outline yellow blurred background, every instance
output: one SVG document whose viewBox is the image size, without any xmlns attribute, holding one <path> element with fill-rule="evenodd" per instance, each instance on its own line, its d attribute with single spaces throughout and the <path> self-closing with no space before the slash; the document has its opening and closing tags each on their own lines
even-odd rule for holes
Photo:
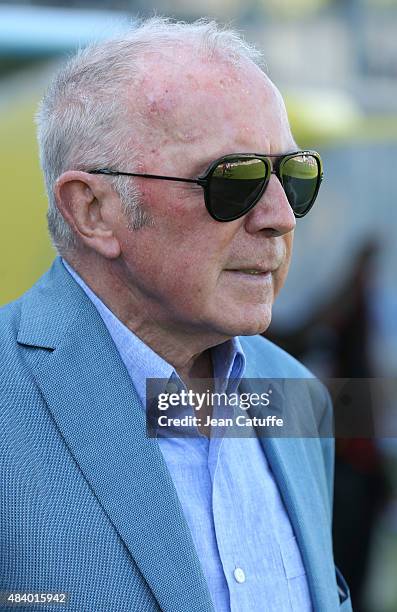
<svg viewBox="0 0 397 612">
<path fill-rule="evenodd" d="M 5 303 L 16 298 L 31 285 L 44 271 L 54 257 L 54 251 L 48 238 L 46 226 L 46 216 L 47 203 L 41 171 L 38 160 L 35 130 L 33 119 L 37 104 L 37 98 L 31 97 L 26 100 L 20 101 L 0 110 L 0 140 L 1 196 L 2 200 L 1 213 L 1 226 L 0 265 L 1 283 L 0 302 Z"/>
</svg>

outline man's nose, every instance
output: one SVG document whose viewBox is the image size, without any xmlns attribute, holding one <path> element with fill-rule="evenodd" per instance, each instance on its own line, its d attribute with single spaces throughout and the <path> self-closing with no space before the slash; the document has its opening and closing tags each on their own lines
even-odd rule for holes
<svg viewBox="0 0 397 612">
<path fill-rule="evenodd" d="M 271 236 L 280 236 L 294 230 L 296 223 L 296 219 L 279 179 L 274 175 L 272 175 L 265 191 L 258 203 L 254 207 L 245 217 L 245 227 L 247 232 L 254 233 L 261 231 Z"/>
</svg>

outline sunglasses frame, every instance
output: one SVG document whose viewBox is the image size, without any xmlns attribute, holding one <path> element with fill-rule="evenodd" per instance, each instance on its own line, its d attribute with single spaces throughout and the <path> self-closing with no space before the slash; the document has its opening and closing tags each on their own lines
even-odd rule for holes
<svg viewBox="0 0 397 612">
<path fill-rule="evenodd" d="M 204 172 L 195 179 L 140 173 L 119 172 L 106 168 L 87 171 L 91 174 L 100 174 L 114 176 L 128 176 L 180 182 L 193 183 L 201 186 L 204 191 L 204 199 L 206 208 L 211 217 L 217 221 L 222 222 L 226 222 L 233 221 L 245 215 L 255 206 L 262 196 L 265 191 L 270 179 L 271 174 L 275 174 L 279 180 L 285 192 L 282 176 L 282 169 L 286 162 L 295 157 L 305 155 L 309 155 L 315 158 L 318 168 L 317 185 L 309 206 L 302 215 L 293 211 L 296 218 L 302 218 L 310 211 L 316 199 L 323 177 L 323 169 L 321 157 L 316 151 L 310 150 L 301 150 L 282 155 L 272 154 L 250 153 L 238 153 L 225 155 L 213 161 Z M 260 191 L 257 196 L 247 209 L 228 219 L 219 218 L 213 210 L 211 206 L 210 197 L 210 180 L 214 172 L 219 165 L 224 162 L 242 160 L 250 160 L 253 159 L 258 159 L 264 162 L 268 175 L 265 179 Z M 276 163 L 272 162 L 270 158 L 276 158 Z"/>
</svg>

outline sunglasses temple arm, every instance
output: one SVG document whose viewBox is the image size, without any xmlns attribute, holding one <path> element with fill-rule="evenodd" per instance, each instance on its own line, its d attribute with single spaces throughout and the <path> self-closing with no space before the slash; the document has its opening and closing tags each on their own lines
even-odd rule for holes
<svg viewBox="0 0 397 612">
<path fill-rule="evenodd" d="M 173 177 L 157 175 L 136 173 L 119 172 L 106 169 L 102 169 L 98 170 L 93 170 L 88 172 L 91 174 L 100 174 L 114 176 L 127 176 L 147 178 L 154 179 L 166 180 L 178 182 L 182 182 L 198 184 L 204 186 L 207 184 L 206 179 L 200 179 L 202 178 L 194 179 L 190 179 L 177 177 Z"/>
</svg>

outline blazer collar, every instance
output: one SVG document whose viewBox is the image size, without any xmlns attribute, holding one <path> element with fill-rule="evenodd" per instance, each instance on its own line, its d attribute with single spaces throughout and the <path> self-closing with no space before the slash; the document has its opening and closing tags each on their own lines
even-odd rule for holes
<svg viewBox="0 0 397 612">
<path fill-rule="evenodd" d="M 214 612 L 206 581 L 175 488 L 156 439 L 146 437 L 146 423 L 139 399 L 111 338 L 96 309 L 58 259 L 51 269 L 23 299 L 18 343 L 37 348 L 27 352 L 36 381 L 41 390 L 57 426 L 89 485 L 148 583 L 162 610 L 166 612 Z"/>
</svg>

